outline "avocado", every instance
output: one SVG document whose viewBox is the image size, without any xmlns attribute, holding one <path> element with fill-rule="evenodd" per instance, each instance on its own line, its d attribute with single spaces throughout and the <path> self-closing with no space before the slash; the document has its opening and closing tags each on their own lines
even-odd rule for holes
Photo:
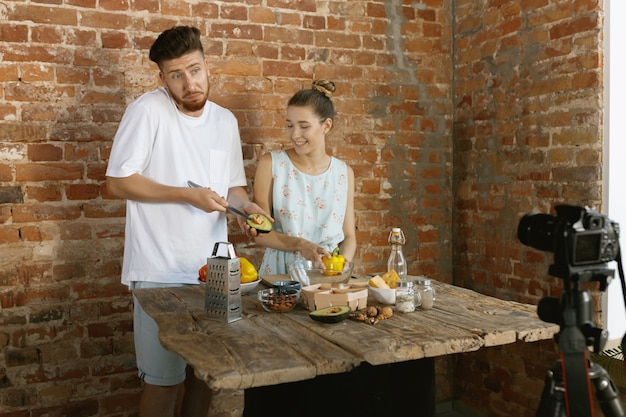
<svg viewBox="0 0 626 417">
<path fill-rule="evenodd" d="M 351 308 L 348 306 L 331 306 L 327 307 L 313 311 L 309 314 L 311 318 L 316 321 L 327 323 L 337 323 L 347 318 L 351 312 Z"/>
<path fill-rule="evenodd" d="M 268 217 L 264 215 L 259 213 L 249 215 L 246 221 L 249 226 L 257 230 L 261 233 L 269 233 L 272 229 L 272 222 Z"/>
</svg>

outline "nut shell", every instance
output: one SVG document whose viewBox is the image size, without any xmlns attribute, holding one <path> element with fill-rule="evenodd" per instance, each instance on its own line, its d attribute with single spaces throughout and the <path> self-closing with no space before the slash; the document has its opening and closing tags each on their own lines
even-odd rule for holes
<svg viewBox="0 0 626 417">
<path fill-rule="evenodd" d="M 393 309 L 390 307 L 388 306 L 384 306 L 386 307 L 382 307 L 380 314 L 386 319 L 391 317 L 392 315 L 393 317 Z"/>
</svg>

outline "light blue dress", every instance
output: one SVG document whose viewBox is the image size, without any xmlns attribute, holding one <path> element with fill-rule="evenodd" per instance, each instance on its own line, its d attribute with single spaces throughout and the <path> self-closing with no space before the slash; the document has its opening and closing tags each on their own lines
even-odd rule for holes
<svg viewBox="0 0 626 417">
<path fill-rule="evenodd" d="M 273 202 L 272 215 L 275 220 L 273 226 L 274 230 L 292 236 L 300 237 L 318 244 L 331 252 L 344 240 L 343 225 L 346 211 L 348 192 L 348 168 L 344 162 L 333 157 L 327 170 L 319 175 L 309 175 L 297 170 L 285 151 L 271 151 L 273 186 L 272 194 Z M 288 274 L 287 266 L 295 261 L 295 253 L 266 248 L 259 275 Z"/>
</svg>

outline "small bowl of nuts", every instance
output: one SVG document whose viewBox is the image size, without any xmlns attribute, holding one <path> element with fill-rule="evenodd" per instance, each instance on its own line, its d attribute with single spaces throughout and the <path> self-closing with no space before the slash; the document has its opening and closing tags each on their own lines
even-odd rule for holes
<svg viewBox="0 0 626 417">
<path fill-rule="evenodd" d="M 277 312 L 282 313 L 290 311 L 296 306 L 301 290 L 285 288 L 269 288 L 258 291 L 258 298 L 265 311 L 272 312 Z"/>
<path fill-rule="evenodd" d="M 277 289 L 282 292 L 283 291 L 291 290 L 294 289 L 298 291 L 300 291 L 302 287 L 300 283 L 296 281 L 286 280 L 280 280 L 280 281 L 273 282 L 272 287 Z"/>
</svg>

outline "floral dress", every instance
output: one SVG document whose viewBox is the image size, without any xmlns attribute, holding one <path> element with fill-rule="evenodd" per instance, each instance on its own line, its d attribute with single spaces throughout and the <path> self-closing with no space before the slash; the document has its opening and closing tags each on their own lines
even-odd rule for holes
<svg viewBox="0 0 626 417">
<path fill-rule="evenodd" d="M 297 169 L 291 161 L 286 151 L 271 151 L 273 185 L 272 196 L 273 200 L 272 215 L 275 220 L 273 228 L 278 232 L 303 238 L 318 244 L 331 252 L 344 239 L 343 226 L 346 211 L 348 192 L 348 166 L 342 161 L 333 157 L 327 170 L 319 175 L 308 175 Z M 259 275 L 288 274 L 287 266 L 295 261 L 295 253 L 266 248 Z"/>
</svg>

